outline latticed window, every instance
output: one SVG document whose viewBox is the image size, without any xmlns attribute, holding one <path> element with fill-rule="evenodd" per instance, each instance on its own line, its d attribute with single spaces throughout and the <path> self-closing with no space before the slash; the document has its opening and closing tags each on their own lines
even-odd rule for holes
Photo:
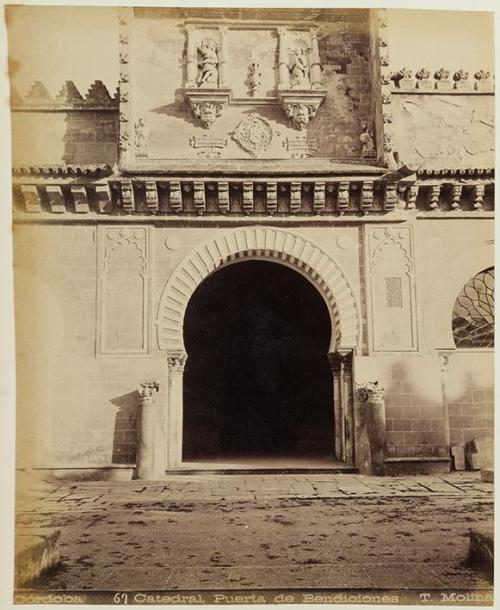
<svg viewBox="0 0 500 610">
<path fill-rule="evenodd" d="M 493 267 L 480 272 L 467 282 L 455 302 L 452 321 L 453 333 L 456 346 L 460 348 L 494 347 L 494 269 Z"/>
</svg>

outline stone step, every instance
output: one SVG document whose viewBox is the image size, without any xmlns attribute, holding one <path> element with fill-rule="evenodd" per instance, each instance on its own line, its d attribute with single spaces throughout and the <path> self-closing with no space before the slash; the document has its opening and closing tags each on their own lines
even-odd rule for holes
<svg viewBox="0 0 500 610">
<path fill-rule="evenodd" d="M 57 565 L 60 561 L 60 557 L 58 544 L 61 533 L 61 529 L 28 529 L 24 532 L 16 535 L 15 550 L 15 587 L 21 587 L 28 584 L 40 576 L 45 571 Z"/>
</svg>

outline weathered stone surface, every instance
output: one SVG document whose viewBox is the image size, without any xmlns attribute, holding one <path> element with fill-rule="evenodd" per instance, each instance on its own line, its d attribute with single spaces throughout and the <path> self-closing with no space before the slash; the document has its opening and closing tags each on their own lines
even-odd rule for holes
<svg viewBox="0 0 500 610">
<path fill-rule="evenodd" d="M 392 110 L 393 114 L 394 148 L 403 163 L 408 165 L 415 164 L 422 168 L 443 169 L 489 168 L 494 166 L 494 96 L 463 95 L 459 96 L 393 94 Z"/>
</svg>

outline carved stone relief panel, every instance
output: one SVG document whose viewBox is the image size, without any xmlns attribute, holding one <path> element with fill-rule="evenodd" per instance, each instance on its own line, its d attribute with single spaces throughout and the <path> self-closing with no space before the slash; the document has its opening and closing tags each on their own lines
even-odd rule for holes
<svg viewBox="0 0 500 610">
<path fill-rule="evenodd" d="M 98 267 L 97 346 L 97 354 L 139 354 L 148 352 L 149 298 L 149 243 L 147 226 L 98 226 Z"/>
<path fill-rule="evenodd" d="M 417 339 L 414 264 L 411 227 L 367 227 L 368 247 L 368 264 L 369 296 L 371 327 L 371 344 L 374 351 L 412 351 L 417 349 Z"/>
</svg>

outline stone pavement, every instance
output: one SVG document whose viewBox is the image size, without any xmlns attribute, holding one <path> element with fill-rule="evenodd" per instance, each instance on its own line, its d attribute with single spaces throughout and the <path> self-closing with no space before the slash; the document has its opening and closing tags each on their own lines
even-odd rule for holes
<svg viewBox="0 0 500 610">
<path fill-rule="evenodd" d="M 492 589 L 490 584 L 464 563 L 468 550 L 470 528 L 476 524 L 490 526 L 493 513 L 493 484 L 482 482 L 478 472 L 446 475 L 378 478 L 344 474 L 244 475 L 175 475 L 156 482 L 63 482 L 35 506 L 21 501 L 18 506 L 18 526 L 60 527 L 62 567 L 34 585 L 35 589 L 76 591 L 153 589 L 157 590 L 282 589 L 451 589 Z"/>
</svg>

